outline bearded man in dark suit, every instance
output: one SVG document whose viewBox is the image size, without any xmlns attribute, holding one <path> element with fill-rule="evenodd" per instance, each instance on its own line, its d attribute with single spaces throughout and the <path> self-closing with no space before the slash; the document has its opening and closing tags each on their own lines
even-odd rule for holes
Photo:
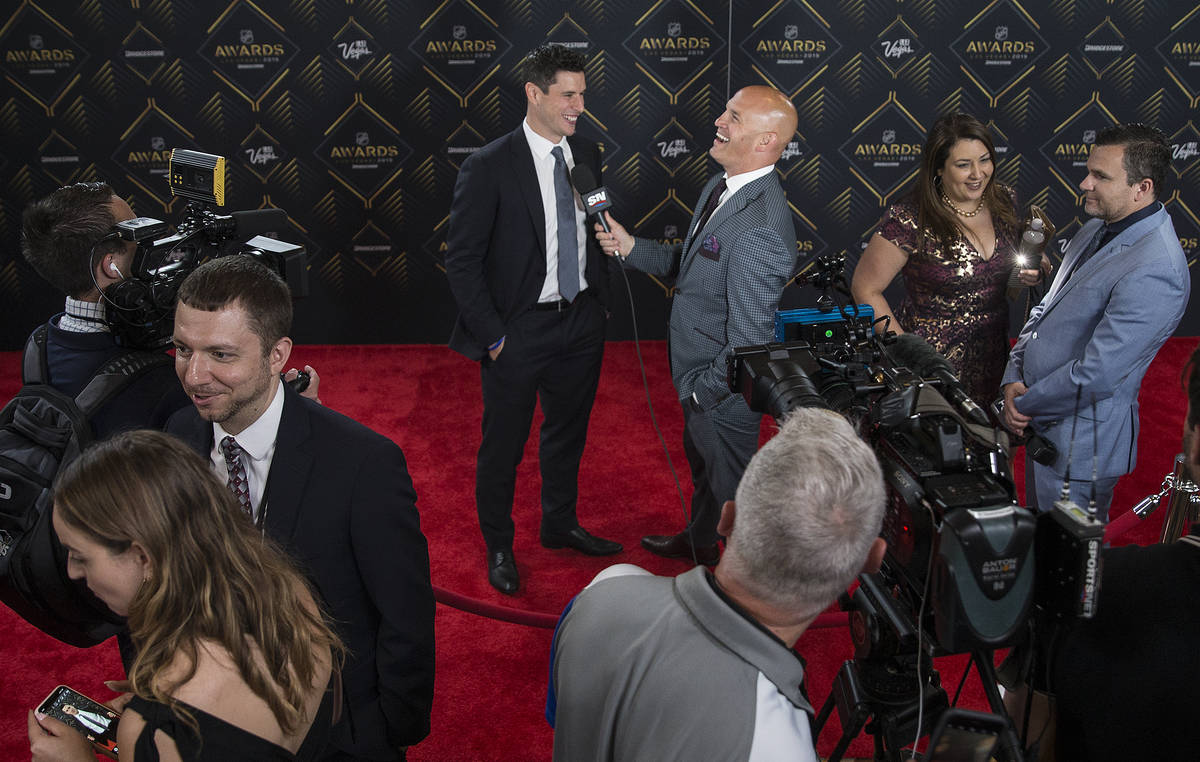
<svg viewBox="0 0 1200 762">
<path fill-rule="evenodd" d="M 248 257 L 228 256 L 206 262 L 189 275 L 180 288 L 174 327 L 176 373 L 193 405 L 172 416 L 166 428 L 212 460 L 213 470 L 230 483 L 249 519 L 293 556 L 316 588 L 346 648 L 347 659 L 342 668 L 343 718 L 334 730 L 322 760 L 403 760 L 406 748 L 429 734 L 434 676 L 434 604 L 426 540 L 421 531 L 413 487 L 401 449 L 385 437 L 293 391 L 279 379 L 291 351 L 292 302 L 287 285 L 274 273 Z"/>
<path fill-rule="evenodd" d="M 584 56 L 560 45 L 543 45 L 525 59 L 527 116 L 519 128 L 483 147 L 464 162 L 457 179 L 449 221 L 446 258 L 447 277 L 460 312 L 449 346 L 480 364 L 484 412 L 476 475 L 476 507 L 486 546 L 489 583 L 506 595 L 519 590 L 519 575 L 513 554 L 514 526 L 511 516 L 516 474 L 538 401 L 544 414 L 539 449 L 542 513 L 540 541 L 547 548 L 568 547 L 589 555 L 613 555 L 622 549 L 620 544 L 593 536 L 580 526 L 577 516 L 578 474 L 601 365 L 606 317 L 607 268 L 604 256 L 588 243 L 582 207 L 568 177 L 575 166 L 583 165 L 600 177 L 598 145 L 574 137 L 577 121 L 584 111 Z"/>
</svg>

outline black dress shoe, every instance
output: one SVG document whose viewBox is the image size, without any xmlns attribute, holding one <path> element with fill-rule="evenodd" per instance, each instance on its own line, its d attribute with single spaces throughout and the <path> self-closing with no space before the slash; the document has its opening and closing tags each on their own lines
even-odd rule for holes
<svg viewBox="0 0 1200 762">
<path fill-rule="evenodd" d="M 497 551 L 488 554 L 489 565 L 488 578 L 491 585 L 501 592 L 510 595 L 515 594 L 519 587 L 519 576 L 512 551 Z"/>
<path fill-rule="evenodd" d="M 687 533 L 683 532 L 675 535 L 645 535 L 641 540 L 642 547 L 656 555 L 693 561 L 693 546 Z M 694 561 L 702 565 L 713 566 L 718 562 L 720 554 L 719 545 L 694 546 Z"/>
<path fill-rule="evenodd" d="M 567 547 L 578 551 L 587 555 L 598 556 L 612 555 L 620 552 L 624 548 L 621 544 L 592 535 L 579 525 L 567 532 L 563 533 L 552 532 L 542 529 L 540 533 L 541 544 L 545 547 L 551 549 L 557 549 Z"/>
</svg>

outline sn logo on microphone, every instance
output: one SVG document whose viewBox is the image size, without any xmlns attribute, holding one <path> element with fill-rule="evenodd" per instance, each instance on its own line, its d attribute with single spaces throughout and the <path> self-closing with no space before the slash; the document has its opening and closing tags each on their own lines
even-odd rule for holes
<svg viewBox="0 0 1200 762">
<path fill-rule="evenodd" d="M 611 203 L 608 198 L 606 189 L 600 188 L 585 195 L 583 200 L 585 205 L 586 211 L 589 215 L 596 214 L 611 207 Z"/>
</svg>

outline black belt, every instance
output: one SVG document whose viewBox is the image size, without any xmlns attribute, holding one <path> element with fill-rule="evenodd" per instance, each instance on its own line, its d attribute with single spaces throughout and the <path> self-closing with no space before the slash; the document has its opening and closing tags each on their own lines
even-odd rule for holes
<svg viewBox="0 0 1200 762">
<path fill-rule="evenodd" d="M 537 302 L 532 309 L 536 311 L 564 311 L 571 308 L 584 294 L 588 292 L 587 288 L 578 293 L 574 302 L 564 299 L 547 302 Z"/>
</svg>

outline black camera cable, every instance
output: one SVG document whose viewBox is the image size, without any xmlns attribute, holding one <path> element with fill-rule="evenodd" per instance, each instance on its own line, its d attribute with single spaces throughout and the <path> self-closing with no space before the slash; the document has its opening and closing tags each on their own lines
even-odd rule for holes
<svg viewBox="0 0 1200 762">
<path fill-rule="evenodd" d="M 1070 439 L 1068 449 L 1068 455 L 1064 477 L 1064 480 L 1060 495 L 1060 501 L 1070 501 L 1070 472 L 1075 438 L 1079 414 L 1079 405 L 1081 397 L 1082 386 L 1077 383 L 1076 390 L 1076 394 Z"/>
<path fill-rule="evenodd" d="M 624 267 L 623 257 L 619 253 L 611 258 L 616 261 L 626 290 L 630 310 L 635 350 L 638 362 L 651 423 L 662 447 L 668 467 L 674 481 L 684 520 L 685 527 L 690 527 L 690 518 L 679 477 L 672 460 L 668 446 L 657 421 L 653 406 L 643 357 L 640 348 L 640 341 L 637 326 L 637 316 L 630 283 Z M 689 530 L 685 529 L 689 536 L 689 544 L 694 564 L 699 565 L 696 549 Z"/>
<path fill-rule="evenodd" d="M 914 757 L 918 752 L 919 741 L 922 735 L 922 727 L 924 719 L 925 689 L 925 681 L 921 669 L 921 659 L 923 648 L 922 637 L 924 633 L 924 623 L 925 607 L 930 593 L 930 589 L 934 554 L 931 549 L 928 555 L 928 559 L 920 605 L 918 610 L 916 631 L 917 636 L 916 670 L 918 694 L 918 711 L 916 723 L 916 735 L 914 739 L 912 748 Z M 922 501 L 922 505 L 929 514 L 930 526 L 935 524 L 936 520 L 931 507 L 927 502 Z"/>
<path fill-rule="evenodd" d="M 1092 469 L 1092 478 L 1090 490 L 1089 502 L 1087 508 L 1087 513 L 1091 519 L 1096 519 L 1098 511 L 1096 501 L 1096 490 L 1095 486 L 1098 476 L 1098 440 L 1096 430 L 1098 428 L 1095 424 L 1096 420 L 1096 407 L 1095 396 L 1093 393 L 1091 403 L 1092 417 L 1093 423 L 1092 430 L 1093 446 Z"/>
<path fill-rule="evenodd" d="M 119 240 L 120 235 L 116 230 L 112 230 L 94 243 L 89 250 L 88 263 L 89 277 L 94 287 L 99 294 L 103 302 L 117 310 L 130 310 L 134 308 L 120 306 L 111 299 L 99 285 L 96 274 L 96 262 L 98 250 L 104 243 L 115 240 Z M 117 274 L 124 278 L 129 277 L 122 274 L 118 269 Z"/>
</svg>

